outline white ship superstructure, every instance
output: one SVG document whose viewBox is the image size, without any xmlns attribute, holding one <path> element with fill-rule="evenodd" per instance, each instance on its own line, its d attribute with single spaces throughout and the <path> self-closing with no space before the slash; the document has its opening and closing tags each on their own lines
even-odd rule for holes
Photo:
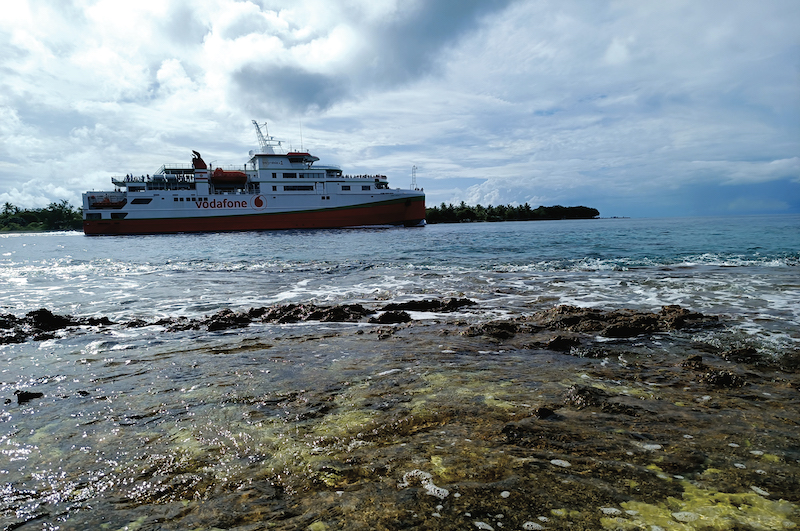
<svg viewBox="0 0 800 531">
<path fill-rule="evenodd" d="M 210 168 L 195 150 L 191 164 L 165 164 L 152 175 L 112 177 L 115 191 L 91 192 L 83 193 L 84 233 L 89 234 L 124 234 L 346 227 L 368 225 L 418 225 L 425 222 L 424 194 L 421 190 L 391 189 L 385 175 L 345 175 L 338 166 L 313 165 L 319 158 L 303 151 L 278 152 L 281 143 L 262 133 L 258 124 L 254 121 L 261 149 L 245 165 Z"/>
</svg>

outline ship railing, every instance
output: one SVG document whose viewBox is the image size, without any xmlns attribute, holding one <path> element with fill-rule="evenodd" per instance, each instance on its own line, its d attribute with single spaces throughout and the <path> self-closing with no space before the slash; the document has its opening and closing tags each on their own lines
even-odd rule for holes
<svg viewBox="0 0 800 531">
<path fill-rule="evenodd" d="M 374 174 L 376 175 L 344 175 L 341 177 L 348 179 L 374 180 L 386 181 L 387 177 L 384 175 Z"/>
<path fill-rule="evenodd" d="M 188 170 L 193 173 L 195 167 L 190 163 L 167 163 L 169 164 L 164 164 L 154 173 L 157 174 L 163 173 L 167 170 Z"/>
<path fill-rule="evenodd" d="M 209 171 L 213 172 L 213 170 L 218 168 L 224 171 L 237 171 L 242 172 L 251 171 L 255 168 L 250 165 L 246 164 L 244 165 L 220 165 L 213 167 L 209 165 Z"/>
<path fill-rule="evenodd" d="M 139 176 L 127 175 L 125 176 L 111 176 L 112 183 L 118 186 L 124 186 L 130 183 L 142 183 L 146 182 L 146 176 Z"/>
<path fill-rule="evenodd" d="M 162 174 L 158 175 L 153 175 L 147 182 L 185 182 L 190 183 L 195 182 L 195 178 L 193 174 Z"/>
</svg>

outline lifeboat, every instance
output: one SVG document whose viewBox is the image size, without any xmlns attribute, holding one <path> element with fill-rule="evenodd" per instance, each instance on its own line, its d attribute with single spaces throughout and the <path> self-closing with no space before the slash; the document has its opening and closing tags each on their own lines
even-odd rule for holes
<svg viewBox="0 0 800 531">
<path fill-rule="evenodd" d="M 101 196 L 91 195 L 89 198 L 89 204 L 91 208 L 104 208 L 119 209 L 127 204 L 127 199 L 123 197 L 122 199 L 113 199 L 108 195 Z"/>
<path fill-rule="evenodd" d="M 211 176 L 211 182 L 216 185 L 234 185 L 245 184 L 247 181 L 247 176 L 244 172 L 238 171 L 225 171 L 220 168 L 216 168 Z"/>
</svg>

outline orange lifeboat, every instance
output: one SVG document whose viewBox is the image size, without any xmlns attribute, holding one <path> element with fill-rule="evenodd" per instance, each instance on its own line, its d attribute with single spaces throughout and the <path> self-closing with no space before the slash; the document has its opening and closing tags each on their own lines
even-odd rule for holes
<svg viewBox="0 0 800 531">
<path fill-rule="evenodd" d="M 232 185 L 245 184 L 247 181 L 247 176 L 244 172 L 238 171 L 225 171 L 220 168 L 216 168 L 211 176 L 211 182 L 216 185 Z"/>
<path fill-rule="evenodd" d="M 117 209 L 121 208 L 127 204 L 127 198 L 116 199 L 118 200 L 113 199 L 107 195 L 103 196 L 102 198 L 94 195 L 89 196 L 89 204 L 90 208 L 108 208 Z"/>
</svg>

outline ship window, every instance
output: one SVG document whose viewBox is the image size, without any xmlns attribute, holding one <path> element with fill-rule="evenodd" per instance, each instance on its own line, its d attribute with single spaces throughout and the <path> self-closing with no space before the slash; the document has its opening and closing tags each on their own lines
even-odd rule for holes
<svg viewBox="0 0 800 531">
<path fill-rule="evenodd" d="M 297 178 L 297 174 L 295 173 L 283 173 L 283 177 L 286 178 Z"/>
<path fill-rule="evenodd" d="M 350 191 L 350 185 L 342 185 L 341 189 L 344 191 Z"/>
<path fill-rule="evenodd" d="M 183 202 L 184 200 L 184 198 L 182 197 L 178 199 L 180 200 L 178 201 Z"/>
<path fill-rule="evenodd" d="M 148 204 L 153 200 L 150 198 L 136 198 L 131 201 L 131 204 Z"/>
<path fill-rule="evenodd" d="M 315 186 L 311 185 L 294 185 L 292 186 L 285 186 L 283 187 L 284 191 L 313 191 Z"/>
<path fill-rule="evenodd" d="M 101 214 L 99 213 L 87 213 L 86 215 L 86 219 L 89 220 L 97 220 L 101 219 Z"/>
<path fill-rule="evenodd" d="M 111 213 L 111 219 L 124 219 L 127 215 L 127 213 Z"/>
<path fill-rule="evenodd" d="M 370 190 L 370 186 L 368 185 L 362 185 L 362 189 L 363 191 L 367 191 Z"/>
<path fill-rule="evenodd" d="M 177 199 L 179 198 L 175 197 L 172 199 L 176 202 L 179 200 Z"/>
<path fill-rule="evenodd" d="M 272 186 L 272 191 L 277 191 L 277 186 Z"/>
</svg>

